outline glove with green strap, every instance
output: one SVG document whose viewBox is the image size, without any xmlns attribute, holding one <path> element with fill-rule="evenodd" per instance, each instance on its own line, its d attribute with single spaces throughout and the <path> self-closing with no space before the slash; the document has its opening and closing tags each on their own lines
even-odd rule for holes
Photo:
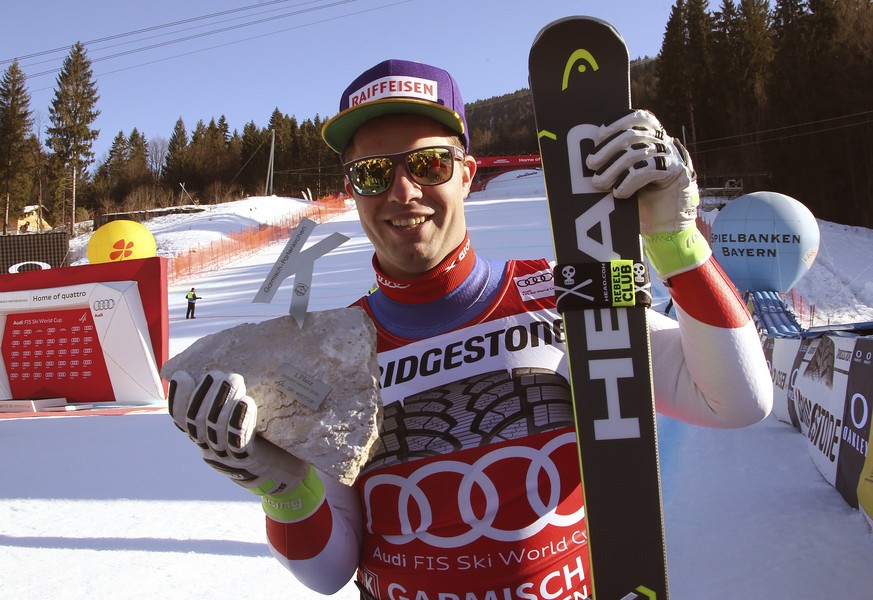
<svg viewBox="0 0 873 600">
<path fill-rule="evenodd" d="M 176 425 L 199 447 L 204 461 L 239 485 L 262 498 L 262 504 L 267 514 L 280 520 L 292 520 L 310 513 L 324 496 L 324 489 L 315 468 L 256 434 L 257 406 L 251 397 L 247 396 L 243 378 L 240 374 L 211 371 L 197 383 L 187 372 L 179 371 L 171 377 L 169 391 L 169 411 Z"/>
<path fill-rule="evenodd" d="M 627 198 L 636 193 L 639 201 L 641 235 L 645 243 L 645 253 L 659 277 L 663 280 L 698 267 L 710 258 L 711 250 L 703 235 L 696 228 L 697 207 L 699 199 L 696 177 L 690 157 L 680 142 L 666 134 L 655 116 L 644 110 L 634 110 L 619 119 L 600 128 L 598 145 L 587 159 L 587 165 L 596 172 L 592 182 L 598 188 L 611 191 L 617 199 Z"/>
</svg>

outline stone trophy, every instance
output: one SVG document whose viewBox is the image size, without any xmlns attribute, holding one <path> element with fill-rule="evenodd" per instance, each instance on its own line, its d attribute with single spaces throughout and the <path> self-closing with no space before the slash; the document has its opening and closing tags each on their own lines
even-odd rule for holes
<svg viewBox="0 0 873 600">
<path fill-rule="evenodd" d="M 214 370 L 238 373 L 244 377 L 248 394 L 258 406 L 257 434 L 295 456 L 312 464 L 321 472 L 350 486 L 367 461 L 371 448 L 377 439 L 382 416 L 382 407 L 379 391 L 379 370 L 376 355 L 376 332 L 373 323 L 362 309 L 353 307 L 307 313 L 314 260 L 348 240 L 342 234 L 334 233 L 303 251 L 302 247 L 315 225 L 314 221 L 304 218 L 295 230 L 252 302 L 269 303 L 283 279 L 295 274 L 294 291 L 289 316 L 236 326 L 201 338 L 164 364 L 160 374 L 167 380 L 178 370 L 186 371 L 196 378 Z"/>
</svg>

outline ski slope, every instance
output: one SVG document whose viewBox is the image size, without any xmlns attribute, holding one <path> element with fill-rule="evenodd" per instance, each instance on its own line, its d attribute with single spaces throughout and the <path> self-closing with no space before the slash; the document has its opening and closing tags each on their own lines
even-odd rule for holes
<svg viewBox="0 0 873 600">
<path fill-rule="evenodd" d="M 71 416 L 0 421 L 0 598 L 20 600 L 138 599 L 161 600 L 268 598 L 315 600 L 325 597 L 305 589 L 270 557 L 264 541 L 264 520 L 258 501 L 203 464 L 196 449 L 164 413 L 121 416 Z M 672 600 L 869 599 L 873 593 L 873 536 L 862 517 L 819 474 L 808 455 L 804 437 L 771 417 L 756 426 L 732 431 L 701 429 L 659 417 L 659 429 L 671 595 Z M 170 354 L 176 354 L 204 335 L 239 324 L 288 314 L 292 286 L 285 284 L 270 305 L 251 304 L 251 300 L 283 246 L 279 245 L 195 279 L 178 283 L 170 288 Z M 541 176 L 536 172 L 518 172 L 496 179 L 466 202 L 471 237 L 478 254 L 495 258 L 553 256 Z M 821 258 L 797 288 L 825 320 L 873 320 L 873 276 L 868 272 L 873 243 L 871 231 L 823 222 Z M 310 244 L 337 230 L 351 239 L 316 263 L 311 311 L 347 305 L 372 286 L 371 249 L 353 213 L 316 228 Z M 159 253 L 169 256 L 245 222 L 269 220 L 270 213 L 293 210 L 297 200 L 261 198 L 223 205 L 197 216 L 167 217 L 149 225 L 158 240 Z M 195 320 L 184 320 L 184 293 L 194 285 L 201 296 Z M 351 583 L 332 598 L 358 600 L 357 592 Z"/>
</svg>

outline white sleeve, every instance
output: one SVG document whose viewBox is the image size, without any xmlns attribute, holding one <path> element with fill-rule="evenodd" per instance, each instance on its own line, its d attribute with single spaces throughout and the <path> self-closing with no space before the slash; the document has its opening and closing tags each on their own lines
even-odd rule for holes
<svg viewBox="0 0 873 600">
<path fill-rule="evenodd" d="M 722 428 L 743 427 L 758 422 L 768 415 L 772 406 L 772 384 L 764 355 L 754 324 L 750 321 L 738 328 L 726 328 L 705 324 L 690 316 L 677 305 L 676 310 L 678 322 L 651 310 L 649 314 L 652 350 L 653 380 L 657 411 L 665 415 L 697 425 Z"/>
</svg>

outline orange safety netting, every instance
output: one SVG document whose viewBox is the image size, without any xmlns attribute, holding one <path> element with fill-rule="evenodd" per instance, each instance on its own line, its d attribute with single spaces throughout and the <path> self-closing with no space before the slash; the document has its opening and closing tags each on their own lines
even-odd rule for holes
<svg viewBox="0 0 873 600">
<path fill-rule="evenodd" d="M 220 267 L 237 259 L 257 253 L 267 245 L 285 241 L 299 224 L 302 218 L 306 217 L 317 223 L 323 223 L 352 209 L 345 196 L 323 198 L 309 204 L 299 211 L 273 223 L 256 225 L 240 231 L 234 232 L 218 240 L 192 248 L 175 256 L 168 265 L 168 282 L 173 283 Z"/>
</svg>

